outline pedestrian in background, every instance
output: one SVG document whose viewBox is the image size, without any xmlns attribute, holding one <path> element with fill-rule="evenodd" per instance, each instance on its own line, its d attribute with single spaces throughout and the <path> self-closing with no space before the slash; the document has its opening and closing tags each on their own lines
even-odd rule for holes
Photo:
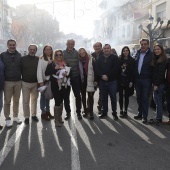
<svg viewBox="0 0 170 170">
<path fill-rule="evenodd" d="M 143 124 L 144 123 L 147 123 L 148 112 L 149 106 L 149 97 L 151 92 L 152 82 L 152 68 L 151 63 L 153 54 L 150 49 L 149 46 L 149 40 L 147 39 L 141 39 L 140 42 L 141 48 L 137 53 L 135 57 L 135 86 L 137 99 L 138 107 L 138 115 L 134 116 L 134 119 L 138 120 L 142 119 Z"/>
<path fill-rule="evenodd" d="M 65 72 L 61 74 L 66 78 L 65 84 L 61 85 L 61 88 L 58 82 L 59 80 L 59 72 L 66 67 L 66 64 L 64 60 L 63 59 L 63 54 L 62 50 L 56 50 L 54 53 L 54 59 L 52 63 L 48 64 L 45 73 L 46 76 L 50 76 L 51 85 L 51 89 L 54 97 L 55 103 L 54 110 L 55 126 L 58 127 L 62 126 L 62 123 L 64 123 L 62 119 L 63 105 L 63 100 L 66 112 L 66 116 L 70 115 L 71 111 L 70 106 L 70 90 L 71 88 L 69 82 L 69 73 Z"/>
<path fill-rule="evenodd" d="M 53 50 L 51 46 L 49 45 L 45 45 L 47 46 L 44 46 L 43 50 L 43 54 L 39 59 L 37 71 L 37 78 L 39 87 L 45 86 L 48 81 L 49 81 L 50 77 L 51 76 L 45 76 L 45 72 L 48 64 L 52 62 Z M 41 118 L 47 121 L 49 121 L 49 120 L 54 118 L 55 117 L 51 115 L 50 110 L 50 100 L 45 98 L 45 95 L 42 93 L 41 92 L 40 99 L 40 104 L 41 114 Z"/>
<path fill-rule="evenodd" d="M 11 119 L 10 117 L 10 113 L 11 99 L 13 99 L 13 121 L 19 124 L 22 122 L 18 117 L 19 109 L 19 102 L 21 90 L 21 55 L 16 49 L 16 41 L 12 39 L 9 39 L 7 42 L 7 47 L 8 47 L 7 51 L 0 54 L 0 56 L 4 64 L 5 68 L 4 74 L 5 76 L 4 89 L 4 113 L 6 120 L 6 127 L 11 127 L 12 125 Z"/>
<path fill-rule="evenodd" d="M 80 48 L 78 51 L 79 57 L 79 63 L 80 77 L 81 85 L 80 89 L 82 98 L 82 102 L 84 110 L 83 113 L 83 117 L 87 117 L 89 111 L 87 107 L 86 93 L 87 85 L 87 78 L 88 70 L 89 56 L 85 49 L 84 48 Z"/>
<path fill-rule="evenodd" d="M 71 67 L 71 71 L 70 76 L 71 86 L 75 97 L 76 109 L 77 117 L 80 121 L 82 119 L 81 112 L 81 103 L 80 86 L 80 79 L 79 64 L 78 51 L 74 48 L 75 44 L 75 41 L 72 39 L 68 39 L 66 45 L 67 46 L 66 50 L 63 51 L 64 57 L 64 61 L 66 62 L 67 66 Z M 67 114 L 65 118 L 66 120 L 70 118 L 70 113 L 67 113 Z"/>
<path fill-rule="evenodd" d="M 0 115 L 1 117 L 1 113 L 3 105 L 3 95 L 4 81 L 4 65 L 0 57 Z M 0 131 L 3 127 L 0 122 Z"/>
<path fill-rule="evenodd" d="M 127 117 L 127 113 L 129 102 L 129 98 L 134 92 L 134 73 L 135 65 L 134 60 L 131 56 L 130 50 L 128 46 L 126 46 L 122 48 L 121 54 L 119 58 L 120 64 L 120 71 L 118 84 L 119 98 L 120 113 L 120 117 Z M 123 108 L 123 98 L 124 100 L 124 111 Z"/>
<path fill-rule="evenodd" d="M 36 122 L 38 122 L 37 113 L 37 104 L 38 92 L 37 87 L 38 89 L 37 74 L 37 70 L 39 57 L 36 56 L 37 48 L 38 47 L 34 44 L 30 44 L 28 48 L 28 55 L 24 56 L 21 61 L 22 77 L 22 86 L 23 104 L 23 109 L 25 121 L 25 124 L 29 124 L 30 110 L 30 96 L 31 98 L 31 112 L 32 120 Z"/>
<path fill-rule="evenodd" d="M 156 117 L 151 119 L 150 119 L 149 123 L 155 123 L 153 122 L 159 123 L 163 122 L 162 121 L 163 112 L 162 99 L 164 91 L 165 85 L 165 73 L 167 65 L 167 57 L 163 48 L 161 45 L 155 45 L 153 51 L 153 57 L 151 65 L 153 66 L 153 74 L 152 78 L 153 84 L 153 95 L 154 101 L 156 105 Z"/>
</svg>

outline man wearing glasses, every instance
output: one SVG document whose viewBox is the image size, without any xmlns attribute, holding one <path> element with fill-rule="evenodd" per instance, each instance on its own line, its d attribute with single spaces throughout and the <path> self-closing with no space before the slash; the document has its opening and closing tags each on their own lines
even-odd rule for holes
<svg viewBox="0 0 170 170">
<path fill-rule="evenodd" d="M 152 53 L 149 47 L 149 40 L 147 39 L 141 39 L 140 42 L 141 48 L 137 53 L 135 57 L 135 79 L 136 77 L 135 84 L 136 92 L 138 107 L 138 115 L 133 117 L 135 118 L 134 119 L 140 120 L 141 118 L 143 123 L 147 123 L 148 112 L 149 106 L 149 98 L 151 90 L 151 86 L 152 70 L 151 63 L 152 57 Z"/>
</svg>

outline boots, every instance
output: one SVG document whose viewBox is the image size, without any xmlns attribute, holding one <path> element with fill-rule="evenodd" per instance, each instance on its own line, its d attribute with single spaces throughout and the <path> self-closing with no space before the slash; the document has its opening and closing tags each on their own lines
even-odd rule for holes
<svg viewBox="0 0 170 170">
<path fill-rule="evenodd" d="M 62 113 L 61 112 L 61 106 L 55 106 L 54 109 L 54 117 L 55 121 L 54 119 L 55 123 L 56 128 L 57 127 L 61 127 L 62 125 L 59 121 L 59 117 L 60 117 Z"/>
<path fill-rule="evenodd" d="M 59 116 L 59 121 L 60 123 L 64 123 L 64 121 L 62 119 L 63 105 L 63 104 L 60 105 L 61 109 L 60 107 L 61 111 L 61 116 Z"/>
</svg>

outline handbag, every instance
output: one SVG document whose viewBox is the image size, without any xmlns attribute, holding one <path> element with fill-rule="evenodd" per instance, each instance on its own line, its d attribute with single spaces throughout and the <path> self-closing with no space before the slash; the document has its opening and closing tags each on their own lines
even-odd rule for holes
<svg viewBox="0 0 170 170">
<path fill-rule="evenodd" d="M 45 98 L 49 100 L 52 99 L 53 99 L 53 94 L 51 88 L 51 81 L 47 81 L 49 82 L 46 84 L 47 87 L 44 93 Z"/>
</svg>

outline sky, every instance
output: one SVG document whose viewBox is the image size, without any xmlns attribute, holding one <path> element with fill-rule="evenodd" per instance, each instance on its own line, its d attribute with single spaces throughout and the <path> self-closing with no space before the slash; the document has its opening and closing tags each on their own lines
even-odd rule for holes
<svg viewBox="0 0 170 170">
<path fill-rule="evenodd" d="M 100 8 L 98 8 L 98 4 L 103 0 L 28 0 L 8 0 L 9 5 L 15 7 L 19 5 L 20 4 L 29 4 L 35 4 L 36 7 L 45 9 L 48 11 L 59 21 L 60 25 L 60 31 L 65 32 L 63 33 L 67 34 L 72 32 L 77 34 L 82 35 L 87 38 L 93 37 L 92 36 L 94 28 L 94 20 L 95 20 L 99 19 L 102 12 Z M 118 0 L 120 1 L 114 0 L 109 0 L 115 3 L 115 5 L 121 4 L 121 3 L 126 0 Z"/>
</svg>

